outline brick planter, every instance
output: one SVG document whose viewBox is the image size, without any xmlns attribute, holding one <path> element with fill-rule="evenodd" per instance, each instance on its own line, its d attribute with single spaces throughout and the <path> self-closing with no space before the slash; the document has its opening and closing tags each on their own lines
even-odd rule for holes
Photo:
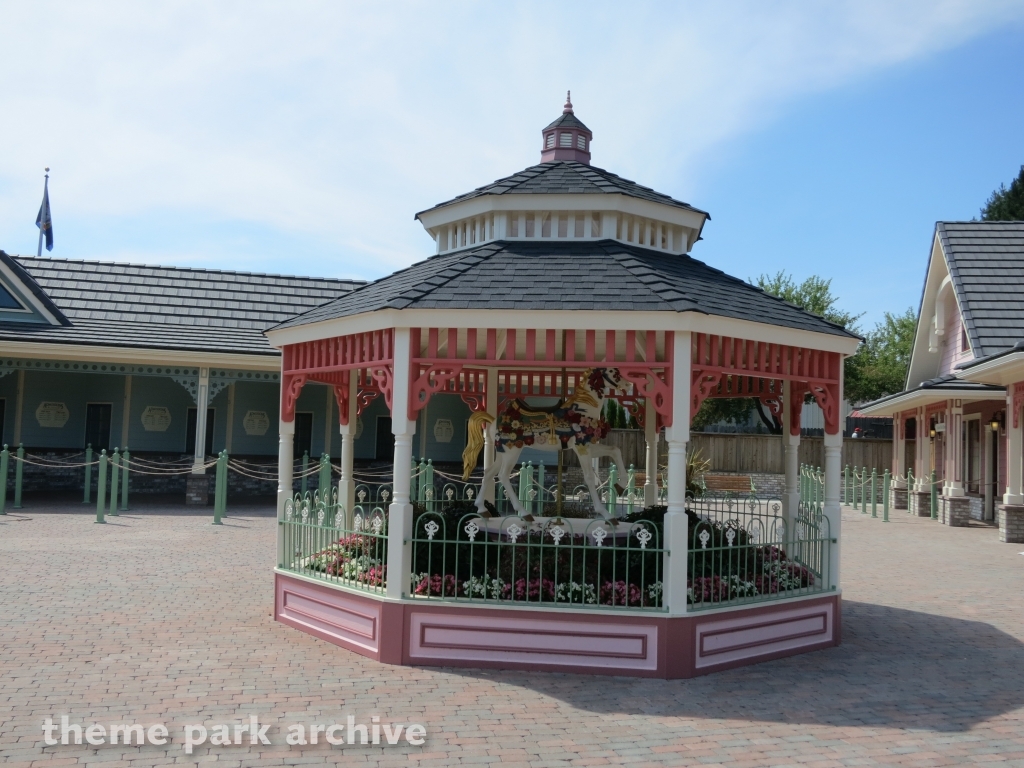
<svg viewBox="0 0 1024 768">
<path fill-rule="evenodd" d="M 943 524 L 953 527 L 963 527 L 968 525 L 971 518 L 971 499 L 965 496 L 955 497 L 940 496 L 937 501 L 937 509 L 938 518 Z"/>
<path fill-rule="evenodd" d="M 930 493 L 926 492 L 908 491 L 908 508 L 911 514 L 921 517 L 930 517 L 931 513 L 930 504 Z"/>
<path fill-rule="evenodd" d="M 893 509 L 900 510 L 904 510 L 908 509 L 909 497 L 909 492 L 907 488 L 893 488 L 891 494 Z"/>
<path fill-rule="evenodd" d="M 1000 541 L 1008 543 L 1024 543 L 1024 506 L 996 504 Z"/>
</svg>

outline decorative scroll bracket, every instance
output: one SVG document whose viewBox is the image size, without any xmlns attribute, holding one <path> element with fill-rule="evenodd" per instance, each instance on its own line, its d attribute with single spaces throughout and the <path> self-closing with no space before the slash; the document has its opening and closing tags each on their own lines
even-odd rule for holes
<svg viewBox="0 0 1024 768">
<path fill-rule="evenodd" d="M 618 366 L 621 377 L 633 384 L 637 395 L 646 399 L 653 404 L 658 420 L 658 428 L 664 426 L 668 427 L 672 426 L 672 394 L 671 375 L 670 371 L 657 372 L 647 367 L 640 367 Z"/>
<path fill-rule="evenodd" d="M 837 385 L 826 383 L 811 383 L 809 388 L 812 395 L 822 411 L 824 416 L 826 434 L 837 434 L 839 430 L 839 407 Z"/>
<path fill-rule="evenodd" d="M 281 405 L 281 421 L 290 422 L 294 421 L 295 411 L 295 404 L 308 378 L 306 374 L 285 374 L 283 377 L 281 394 L 282 398 Z"/>
<path fill-rule="evenodd" d="M 449 381 L 459 375 L 462 371 L 464 366 L 456 364 L 452 365 L 432 364 L 424 369 L 417 378 L 410 389 L 410 397 L 408 417 L 412 421 L 416 420 L 418 412 L 426 406 L 433 395 L 440 391 L 444 390 Z"/>
</svg>

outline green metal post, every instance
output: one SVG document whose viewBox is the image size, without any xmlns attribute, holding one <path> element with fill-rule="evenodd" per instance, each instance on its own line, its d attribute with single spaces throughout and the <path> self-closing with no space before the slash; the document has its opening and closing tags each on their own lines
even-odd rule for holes
<svg viewBox="0 0 1024 768">
<path fill-rule="evenodd" d="M 428 459 L 426 465 L 424 477 L 427 489 L 431 492 L 428 506 L 428 510 L 432 512 L 436 511 L 437 505 L 436 490 L 434 484 L 434 469 L 432 463 L 432 459 Z"/>
<path fill-rule="evenodd" d="M 308 451 L 304 451 L 302 461 L 301 495 L 304 498 L 308 490 L 308 478 L 307 471 L 308 473 L 309 456 Z"/>
<path fill-rule="evenodd" d="M 617 472 L 617 468 L 614 462 L 610 466 L 608 475 L 610 511 L 613 517 L 617 517 L 618 513 L 618 493 L 616 487 L 618 481 Z"/>
<path fill-rule="evenodd" d="M 849 470 L 849 464 L 847 464 L 844 469 L 843 489 L 844 499 L 844 505 L 850 505 L 850 493 Z"/>
<path fill-rule="evenodd" d="M 628 469 L 627 492 L 628 496 L 627 503 L 628 514 L 632 514 L 635 508 L 636 492 L 635 466 L 631 463 Z"/>
<path fill-rule="evenodd" d="M 873 467 L 871 477 L 871 513 L 873 518 L 877 518 L 877 469 Z"/>
<path fill-rule="evenodd" d="M 318 481 L 318 489 L 320 496 L 322 502 L 326 505 L 330 505 L 330 492 L 332 468 L 329 455 L 325 452 L 320 459 L 320 469 Z"/>
<path fill-rule="evenodd" d="M 930 505 L 931 519 L 936 520 L 938 516 L 937 513 L 937 492 L 936 487 L 937 481 L 935 469 L 931 472 L 930 495 Z"/>
<path fill-rule="evenodd" d="M 411 501 L 415 504 L 419 499 L 418 493 L 419 487 L 418 465 L 414 456 L 411 460 L 410 496 Z M 339 502 L 341 501 L 339 491 Z"/>
<path fill-rule="evenodd" d="M 85 459 L 86 464 L 84 474 L 84 494 L 83 503 L 89 504 L 91 500 L 91 485 L 92 463 L 93 452 L 90 444 L 86 444 Z"/>
<path fill-rule="evenodd" d="M 889 522 L 890 490 L 891 479 L 889 470 L 888 469 L 884 471 L 883 480 L 883 522 Z"/>
<path fill-rule="evenodd" d="M 15 470 L 15 484 L 14 509 L 22 509 L 22 484 L 24 461 L 24 451 L 23 444 L 19 444 L 16 454 L 17 460 L 17 464 Z"/>
<path fill-rule="evenodd" d="M 129 485 L 129 464 L 130 456 L 127 445 L 122 453 L 122 471 L 121 494 L 121 511 L 129 511 L 128 501 Z"/>
<path fill-rule="evenodd" d="M 419 501 L 424 504 L 426 500 L 426 459 L 421 457 L 419 464 L 419 486 L 418 490 L 419 494 Z"/>
<path fill-rule="evenodd" d="M 218 455 L 215 478 L 214 518 L 213 525 L 222 525 L 222 517 L 225 511 L 226 487 L 226 452 L 222 450 Z"/>
<path fill-rule="evenodd" d="M 866 466 L 862 467 L 861 476 L 862 493 L 861 494 L 861 514 L 867 514 L 867 479 L 868 475 Z"/>
<path fill-rule="evenodd" d="M 118 488 L 120 471 L 120 455 L 116 446 L 110 457 L 110 471 L 111 475 L 110 480 L 110 516 L 118 516 L 118 512 L 117 508 L 119 499 Z"/>
<path fill-rule="evenodd" d="M 105 523 L 106 487 L 107 464 L 108 460 L 105 448 L 100 453 L 99 461 L 96 516 L 96 523 Z"/>
<path fill-rule="evenodd" d="M 0 451 L 0 483 L 2 483 L 2 489 L 0 489 L 0 515 L 6 515 L 7 486 L 9 459 L 9 450 L 7 445 L 5 444 L 2 451 Z"/>
<path fill-rule="evenodd" d="M 535 482 L 535 486 L 537 493 L 534 512 L 538 515 L 543 515 L 545 499 L 544 500 L 545 477 L 545 466 L 543 461 L 538 464 Z"/>
</svg>

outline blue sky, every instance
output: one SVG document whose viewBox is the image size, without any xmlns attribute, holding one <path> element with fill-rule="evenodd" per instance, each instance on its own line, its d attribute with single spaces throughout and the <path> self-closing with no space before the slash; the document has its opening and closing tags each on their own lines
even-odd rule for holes
<svg viewBox="0 0 1024 768">
<path fill-rule="evenodd" d="M 57 256 L 373 279 L 425 257 L 433 250 L 413 213 L 538 161 L 541 128 L 559 114 L 565 88 L 572 88 L 577 113 L 595 133 L 594 163 L 689 202 L 713 214 L 694 256 L 744 279 L 779 270 L 830 277 L 845 309 L 864 313 L 867 324 L 917 303 L 934 221 L 971 218 L 998 183 L 1009 183 L 1024 159 L 1024 1 L 983 2 L 685 3 L 591 3 L 400 3 L 365 5 L 320 2 L 181 3 L 40 3 L 5 6 L 0 34 L 6 50 L 0 65 L 0 142 L 0 249 L 34 254 L 42 167 L 50 165 Z"/>
</svg>

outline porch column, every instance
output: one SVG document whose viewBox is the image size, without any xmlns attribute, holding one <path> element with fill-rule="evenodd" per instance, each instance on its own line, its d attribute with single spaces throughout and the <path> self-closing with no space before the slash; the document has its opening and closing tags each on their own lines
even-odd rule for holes
<svg viewBox="0 0 1024 768">
<path fill-rule="evenodd" d="M 282 519 L 285 501 L 292 495 L 293 479 L 293 450 L 295 427 L 294 421 L 287 422 L 280 419 L 279 423 L 278 488 L 277 497 L 278 517 Z"/>
<path fill-rule="evenodd" d="M 962 476 L 963 469 L 962 452 L 962 417 L 963 413 L 962 400 L 956 399 L 949 402 L 951 406 L 947 411 L 946 431 L 944 441 L 947 447 L 945 451 L 945 472 L 944 495 L 951 497 L 961 497 L 965 495 Z"/>
<path fill-rule="evenodd" d="M 834 542 L 830 547 L 829 569 L 831 586 L 839 589 L 840 569 L 841 518 L 840 496 L 841 480 L 841 457 L 843 438 L 841 429 L 835 434 L 824 433 L 825 468 L 824 473 L 824 516 L 829 520 L 829 533 Z"/>
<path fill-rule="evenodd" d="M 353 472 L 354 458 L 354 444 L 358 418 L 357 391 L 358 376 L 356 371 L 351 371 L 348 389 L 349 416 L 348 423 L 340 425 L 341 444 L 340 463 L 339 500 L 344 507 L 346 527 L 351 527 L 355 502 L 355 488 Z"/>
<path fill-rule="evenodd" d="M 1022 438 L 1024 438 L 1024 426 L 1021 421 L 1019 409 L 1014 409 L 1013 386 L 1008 386 L 1006 404 L 1006 423 L 1005 427 L 1007 460 L 1007 484 L 1003 499 L 1003 505 L 1024 505 L 1024 494 L 1021 487 L 1022 479 Z"/>
<path fill-rule="evenodd" d="M 209 387 L 209 368 L 200 368 L 200 372 L 196 400 L 197 409 L 196 420 L 196 434 L 194 448 L 194 460 L 192 468 L 192 475 L 198 475 L 205 474 L 205 443 Z"/>
<path fill-rule="evenodd" d="M 411 551 L 406 541 L 412 537 L 412 517 L 413 509 L 410 498 L 411 483 L 412 440 L 415 433 L 415 421 L 409 419 L 411 341 L 409 328 L 395 328 L 392 388 L 392 430 L 395 437 L 393 475 L 393 494 L 388 515 L 388 562 L 387 597 L 400 600 L 409 585 L 411 562 Z"/>
<path fill-rule="evenodd" d="M 930 474 L 930 464 L 928 460 L 931 440 L 929 430 L 929 425 L 926 419 L 926 408 L 922 406 L 917 409 L 915 446 L 916 450 L 915 474 L 915 491 L 921 493 L 929 492 Z"/>
<path fill-rule="evenodd" d="M 664 602 L 670 615 L 682 615 L 687 611 L 686 597 L 688 574 L 688 521 L 685 513 L 686 473 L 686 455 L 690 423 L 691 349 L 691 333 L 676 331 L 673 335 L 672 359 L 673 363 L 672 426 L 666 428 L 666 437 L 668 444 L 668 497 L 667 512 L 664 519 L 664 547 L 668 550 L 664 567 Z"/>
<path fill-rule="evenodd" d="M 497 419 L 498 413 L 498 370 L 490 367 L 487 371 L 486 392 L 486 412 Z M 496 420 L 484 428 L 484 455 L 483 459 L 485 474 L 494 462 L 494 453 L 496 429 Z M 493 482 L 481 490 L 485 500 L 491 503 L 495 503 L 495 486 Z"/>
<path fill-rule="evenodd" d="M 795 405 L 792 401 L 792 385 L 790 381 L 783 381 L 783 408 L 782 419 L 783 429 L 782 434 L 784 450 L 785 490 L 783 494 L 783 510 L 787 536 L 792 536 L 795 531 L 795 522 L 798 515 L 799 505 L 799 454 L 800 434 L 792 434 L 792 421 Z"/>
<path fill-rule="evenodd" d="M 644 502 L 645 508 L 653 506 L 657 503 L 658 441 L 657 414 L 651 398 L 647 398 L 645 404 L 645 424 L 644 428 L 646 445 L 645 465 Z"/>
<path fill-rule="evenodd" d="M 902 414 L 897 413 L 894 417 L 894 447 L 893 476 L 892 487 L 901 489 L 906 487 L 906 432 L 905 420 Z"/>
</svg>

